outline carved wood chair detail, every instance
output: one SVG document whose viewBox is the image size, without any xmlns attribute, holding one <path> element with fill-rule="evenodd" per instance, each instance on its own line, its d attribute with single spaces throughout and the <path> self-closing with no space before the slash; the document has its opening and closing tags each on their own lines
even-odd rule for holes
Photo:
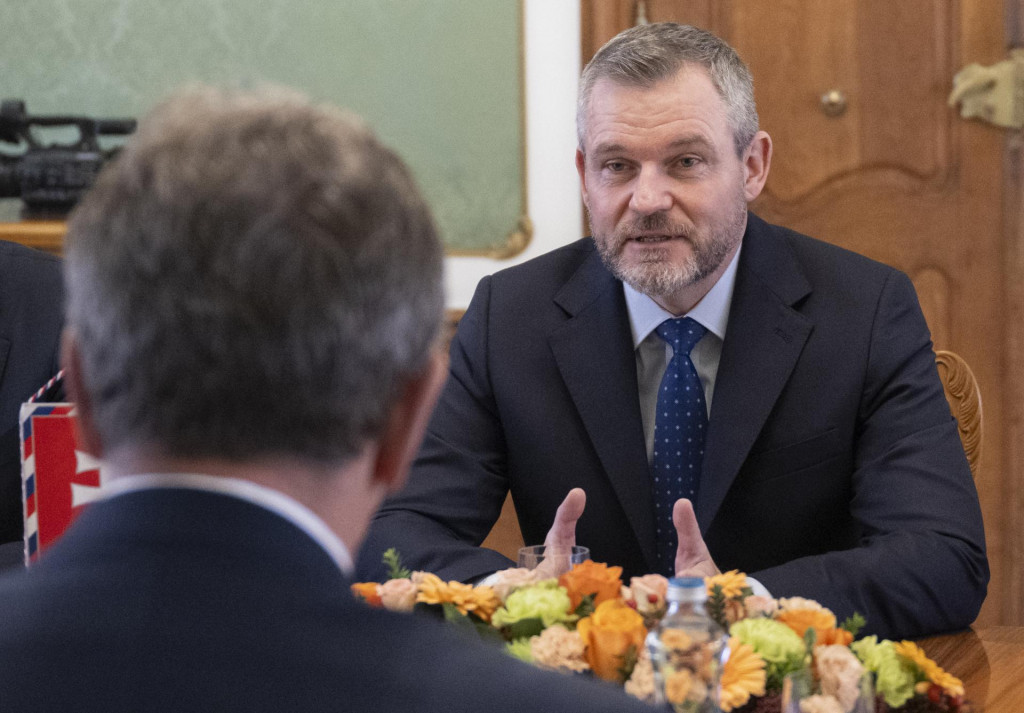
<svg viewBox="0 0 1024 713">
<path fill-rule="evenodd" d="M 936 352 L 936 362 L 945 393 L 952 415 L 957 419 L 959 432 L 973 477 L 977 480 L 980 464 L 982 445 L 982 432 L 983 428 L 981 394 L 976 378 L 966 361 L 955 352 L 940 350 Z"/>
</svg>

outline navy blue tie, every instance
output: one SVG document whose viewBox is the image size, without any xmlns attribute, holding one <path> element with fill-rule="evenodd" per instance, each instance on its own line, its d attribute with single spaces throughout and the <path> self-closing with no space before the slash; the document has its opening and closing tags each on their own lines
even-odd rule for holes
<svg viewBox="0 0 1024 713">
<path fill-rule="evenodd" d="M 703 388 L 689 355 L 691 350 L 708 330 L 689 317 L 665 320 L 655 332 L 673 348 L 673 356 L 667 367 L 658 392 L 652 463 L 652 472 L 657 532 L 657 554 L 661 573 L 670 577 L 675 576 L 675 558 L 677 547 L 677 536 L 672 519 L 673 505 L 681 497 L 695 502 L 698 491 L 707 425 L 707 411 Z"/>
</svg>

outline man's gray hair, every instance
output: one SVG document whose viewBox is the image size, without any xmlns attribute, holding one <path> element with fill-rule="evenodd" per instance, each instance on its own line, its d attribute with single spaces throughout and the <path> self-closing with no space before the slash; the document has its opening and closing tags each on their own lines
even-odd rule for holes
<svg viewBox="0 0 1024 713">
<path fill-rule="evenodd" d="M 742 155 L 758 130 L 758 118 L 754 98 L 752 77 L 748 68 L 732 47 L 713 34 L 692 26 L 666 22 L 635 26 L 620 33 L 599 49 L 583 71 L 579 85 L 577 107 L 577 132 L 580 151 L 585 150 L 586 122 L 590 99 L 595 84 L 603 78 L 623 86 L 649 88 L 659 81 L 673 77 L 687 64 L 702 67 L 707 71 L 714 86 L 724 101 L 733 132 L 737 154 Z"/>
<path fill-rule="evenodd" d="M 79 339 L 84 387 L 92 398 L 95 423 L 105 448 L 143 447 L 171 457 L 215 457 L 238 461 L 264 456 L 289 456 L 327 464 L 343 463 L 378 433 L 407 380 L 425 368 L 439 332 L 444 304 L 442 282 L 443 251 L 429 212 L 404 163 L 354 117 L 279 88 L 248 92 L 195 87 L 179 91 L 151 112 L 71 216 L 67 238 L 68 323 Z"/>
</svg>

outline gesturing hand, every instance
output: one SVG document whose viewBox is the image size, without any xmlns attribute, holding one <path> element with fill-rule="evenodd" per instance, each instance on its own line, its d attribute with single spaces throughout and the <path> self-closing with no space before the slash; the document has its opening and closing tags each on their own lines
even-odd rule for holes
<svg viewBox="0 0 1024 713">
<path fill-rule="evenodd" d="M 573 488 L 567 495 L 557 510 L 554 521 L 544 540 L 545 556 L 535 568 L 535 572 L 540 572 L 543 578 L 553 578 L 559 576 L 570 568 L 570 554 L 576 541 L 575 530 L 577 522 L 584 510 L 586 499 L 585 492 L 579 488 Z"/>
<path fill-rule="evenodd" d="M 720 571 L 713 561 L 701 535 L 692 504 L 688 499 L 678 499 L 675 504 L 673 510 L 673 522 L 677 531 L 678 543 L 675 564 L 676 576 L 693 576 L 704 577 L 718 575 Z"/>
<path fill-rule="evenodd" d="M 586 502 L 585 490 L 579 488 L 572 488 L 556 511 L 554 522 L 547 534 L 544 543 L 548 547 L 570 548 L 576 544 L 575 528 L 578 519 L 582 516 Z"/>
</svg>

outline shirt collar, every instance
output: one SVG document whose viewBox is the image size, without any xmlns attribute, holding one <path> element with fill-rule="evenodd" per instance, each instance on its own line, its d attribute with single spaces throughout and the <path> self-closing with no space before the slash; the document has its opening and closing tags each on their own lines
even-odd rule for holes
<svg viewBox="0 0 1024 713">
<path fill-rule="evenodd" d="M 194 473 L 150 473 L 120 477 L 104 483 L 101 497 L 115 497 L 123 494 L 145 490 L 171 488 L 196 490 L 217 493 L 243 500 L 275 513 L 298 527 L 322 547 L 346 575 L 351 575 L 355 568 L 352 557 L 346 545 L 319 517 L 303 504 L 279 491 L 242 479 Z"/>
<path fill-rule="evenodd" d="M 692 318 L 724 341 L 734 288 L 739 257 L 742 247 L 742 242 L 725 271 L 704 297 L 685 315 Z M 634 348 L 638 347 L 662 322 L 676 316 L 665 310 L 650 297 L 623 283 L 623 287 L 633 340 Z"/>
</svg>

